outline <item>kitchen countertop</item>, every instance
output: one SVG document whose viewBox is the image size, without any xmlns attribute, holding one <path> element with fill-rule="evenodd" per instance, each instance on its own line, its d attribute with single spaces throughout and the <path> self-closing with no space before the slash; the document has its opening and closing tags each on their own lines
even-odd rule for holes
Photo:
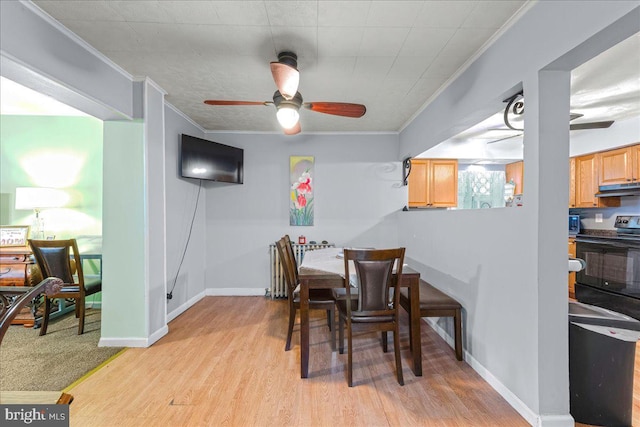
<svg viewBox="0 0 640 427">
<path fill-rule="evenodd" d="M 614 229 L 610 230 L 604 229 L 584 229 L 578 234 L 581 235 L 591 236 L 608 237 L 618 237 L 618 232 Z"/>
</svg>

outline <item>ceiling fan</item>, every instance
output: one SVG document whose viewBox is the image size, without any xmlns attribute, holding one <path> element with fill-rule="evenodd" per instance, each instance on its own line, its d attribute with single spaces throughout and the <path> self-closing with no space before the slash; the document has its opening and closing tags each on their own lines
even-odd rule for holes
<svg viewBox="0 0 640 427">
<path fill-rule="evenodd" d="M 345 117 L 358 118 L 363 116 L 366 112 L 366 107 L 361 104 L 334 102 L 304 102 L 301 94 L 297 91 L 299 83 L 299 72 L 297 68 L 297 54 L 290 52 L 280 52 L 278 56 L 278 61 L 269 63 L 275 84 L 278 90 L 273 94 L 273 101 L 245 101 L 223 100 L 205 100 L 204 104 L 219 106 L 274 105 L 277 110 L 276 116 L 286 135 L 294 135 L 301 131 L 299 120 L 299 110 L 301 106 L 312 111 Z"/>
<path fill-rule="evenodd" d="M 524 103 L 523 90 L 510 97 L 502 101 L 508 103 L 504 111 L 504 122 L 507 128 L 495 128 L 489 130 L 493 131 L 524 131 L 523 125 Z M 600 129 L 609 127 L 615 122 L 612 120 L 605 121 L 578 123 L 570 124 L 570 130 Z M 522 136 L 523 133 L 516 133 L 518 134 L 508 136 L 487 142 L 489 144 L 517 137 Z M 585 115 L 577 113 L 570 113 L 570 122 Z"/>
</svg>

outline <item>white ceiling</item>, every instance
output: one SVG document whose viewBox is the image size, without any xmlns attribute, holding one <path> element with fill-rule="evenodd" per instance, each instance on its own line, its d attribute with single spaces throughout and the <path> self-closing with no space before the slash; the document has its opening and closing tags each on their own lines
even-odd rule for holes
<svg viewBox="0 0 640 427">
<path fill-rule="evenodd" d="M 367 114 L 359 119 L 339 117 L 308 111 L 301 111 L 302 132 L 318 131 L 398 132 L 438 89 L 442 86 L 504 26 L 527 1 L 327 1 L 323 0 L 279 1 L 75 1 L 34 1 L 38 6 L 134 76 L 148 76 L 169 93 L 165 99 L 207 130 L 280 131 L 273 106 L 212 107 L 202 104 L 205 99 L 271 101 L 275 88 L 269 67 L 280 51 L 291 50 L 297 54 L 300 73 L 300 91 L 305 101 L 361 102 L 367 106 Z"/>
<path fill-rule="evenodd" d="M 280 131 L 273 106 L 247 106 L 215 107 L 202 104 L 205 99 L 269 101 L 276 89 L 268 66 L 282 50 L 297 52 L 301 80 L 299 89 L 306 101 L 356 102 L 367 105 L 367 114 L 358 120 L 301 110 L 302 132 L 398 132 L 445 85 L 491 42 L 493 37 L 515 21 L 527 1 L 338 1 L 316 0 L 290 1 L 98 1 L 34 1 L 38 6 L 134 76 L 148 76 L 168 92 L 166 99 L 207 130 L 254 131 Z M 639 33 L 572 72 L 572 111 L 585 116 L 571 123 L 611 119 L 619 120 L 640 114 L 640 37 Z M 459 137 L 469 138 L 502 121 L 498 116 L 464 133 Z M 11 96 L 5 96 L 3 80 L 2 108 L 4 114 Z"/>
</svg>

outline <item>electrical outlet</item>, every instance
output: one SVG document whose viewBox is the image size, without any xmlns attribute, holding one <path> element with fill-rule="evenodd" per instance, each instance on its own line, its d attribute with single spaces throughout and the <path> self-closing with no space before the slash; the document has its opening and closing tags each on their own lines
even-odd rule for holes
<svg viewBox="0 0 640 427">
<path fill-rule="evenodd" d="M 602 223 L 603 221 L 603 214 L 601 213 L 596 213 L 595 216 L 595 222 L 598 223 Z"/>
</svg>

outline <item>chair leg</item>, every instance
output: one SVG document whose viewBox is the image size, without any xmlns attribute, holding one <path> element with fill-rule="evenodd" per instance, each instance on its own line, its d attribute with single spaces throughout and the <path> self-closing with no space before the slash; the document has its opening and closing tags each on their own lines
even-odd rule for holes
<svg viewBox="0 0 640 427">
<path fill-rule="evenodd" d="M 339 339 L 339 352 L 340 354 L 344 354 L 344 320 L 343 316 L 339 314 L 339 324 L 338 328 L 339 334 L 338 341 Z"/>
<path fill-rule="evenodd" d="M 411 313 L 410 306 L 410 302 L 409 302 L 407 311 L 409 318 L 409 323 L 408 321 L 409 327 L 409 348 L 412 353 L 413 351 L 413 343 L 412 336 L 413 338 L 412 330 Z"/>
<path fill-rule="evenodd" d="M 402 386 L 404 385 L 401 357 L 400 354 L 399 331 L 399 327 L 397 321 L 396 322 L 395 329 L 393 333 L 394 339 L 394 349 L 396 365 L 396 371 L 398 383 Z"/>
<path fill-rule="evenodd" d="M 388 352 L 388 338 L 387 333 L 388 332 L 384 331 L 382 333 L 381 331 L 382 344 L 382 348 L 384 353 Z"/>
<path fill-rule="evenodd" d="M 327 314 L 329 322 L 329 326 L 331 333 L 331 347 L 332 351 L 336 351 L 336 338 L 335 317 L 335 309 L 333 308 L 329 310 L 327 310 Z"/>
<path fill-rule="evenodd" d="M 350 320 L 348 318 L 347 323 L 347 342 L 348 348 L 347 375 L 348 387 L 353 387 L 353 383 L 352 360 L 352 329 Z"/>
<path fill-rule="evenodd" d="M 461 326 L 461 310 L 456 308 L 454 317 L 455 349 L 456 357 L 458 361 L 463 361 L 462 352 Z"/>
<path fill-rule="evenodd" d="M 42 336 L 46 334 L 48 325 L 50 311 L 51 299 L 45 296 L 44 299 L 44 311 L 42 317 L 42 322 L 39 335 Z"/>
<path fill-rule="evenodd" d="M 79 322 L 78 331 L 78 335 L 82 335 L 84 331 L 85 311 L 85 302 L 84 298 L 76 298 L 76 307 L 78 307 L 78 314 Z"/>
<path fill-rule="evenodd" d="M 295 320 L 296 314 L 296 310 L 292 307 L 290 307 L 289 316 L 289 322 L 287 336 L 285 347 L 285 351 L 289 351 L 291 348 L 291 344 L 292 336 Z"/>
</svg>

